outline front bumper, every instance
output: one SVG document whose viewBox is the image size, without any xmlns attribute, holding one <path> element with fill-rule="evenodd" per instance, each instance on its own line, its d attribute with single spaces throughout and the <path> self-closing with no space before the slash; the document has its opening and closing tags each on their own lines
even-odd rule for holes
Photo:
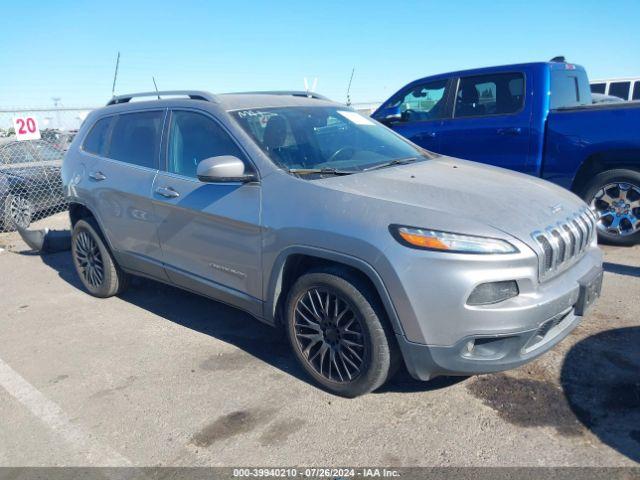
<svg viewBox="0 0 640 480">
<path fill-rule="evenodd" d="M 552 348 L 569 334 L 579 323 L 582 317 L 575 315 L 573 308 L 544 321 L 538 328 L 522 332 L 482 337 L 474 336 L 466 337 L 453 346 L 432 346 L 413 343 L 408 341 L 401 334 L 397 337 L 409 373 L 416 379 L 425 380 L 444 375 L 470 375 L 503 371 L 518 367 L 538 357 Z"/>
<path fill-rule="evenodd" d="M 399 315 L 405 331 L 395 333 L 409 372 L 415 378 L 425 380 L 441 375 L 467 375 L 500 371 L 517 367 L 534 359 L 552 348 L 572 331 L 580 323 L 581 283 L 602 271 L 602 252 L 593 244 L 578 262 L 568 270 L 546 282 L 538 283 L 537 270 L 528 258 L 505 259 L 502 266 L 496 261 L 487 265 L 474 258 L 467 265 L 462 258 L 454 260 L 447 269 L 444 265 L 437 269 L 437 282 L 420 281 L 416 279 L 408 284 L 412 308 L 409 315 Z M 517 280 L 520 292 L 518 296 L 495 305 L 473 306 L 466 305 L 467 295 L 479 282 Z M 406 318 L 416 320 L 413 325 Z"/>
</svg>

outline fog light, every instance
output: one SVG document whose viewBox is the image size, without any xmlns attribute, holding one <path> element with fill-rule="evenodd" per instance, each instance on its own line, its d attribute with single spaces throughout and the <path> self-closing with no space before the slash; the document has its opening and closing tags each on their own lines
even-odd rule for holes
<svg viewBox="0 0 640 480">
<path fill-rule="evenodd" d="M 466 353 L 470 354 L 471 353 L 473 352 L 475 345 L 475 341 L 473 340 L 471 340 L 466 343 Z"/>
<path fill-rule="evenodd" d="M 493 304 L 515 297 L 519 294 L 519 290 L 516 281 L 503 281 L 499 282 L 493 282 L 480 284 L 475 288 L 467 300 L 467 304 L 473 306 Z"/>
</svg>

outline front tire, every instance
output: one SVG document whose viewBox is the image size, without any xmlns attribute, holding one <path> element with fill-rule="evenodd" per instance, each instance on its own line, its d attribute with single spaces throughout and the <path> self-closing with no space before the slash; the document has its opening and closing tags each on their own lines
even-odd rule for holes
<svg viewBox="0 0 640 480">
<path fill-rule="evenodd" d="M 346 271 L 337 269 L 311 272 L 300 277 L 290 290 L 285 309 L 287 334 L 297 360 L 314 381 L 328 391 L 346 397 L 354 397 L 376 390 L 392 375 L 398 362 L 397 346 L 375 294 L 366 284 Z"/>
<path fill-rule="evenodd" d="M 640 242 L 640 172 L 626 169 L 615 169 L 599 173 L 585 186 L 582 197 L 587 202 L 598 217 L 597 228 L 600 241 L 611 244 L 624 246 L 633 245 Z"/>
<path fill-rule="evenodd" d="M 85 288 L 91 295 L 101 298 L 107 298 L 121 293 L 126 287 L 128 283 L 128 275 L 120 269 L 99 232 L 98 227 L 92 219 L 83 219 L 74 224 L 71 243 L 71 250 L 74 264 L 78 275 Z"/>
</svg>

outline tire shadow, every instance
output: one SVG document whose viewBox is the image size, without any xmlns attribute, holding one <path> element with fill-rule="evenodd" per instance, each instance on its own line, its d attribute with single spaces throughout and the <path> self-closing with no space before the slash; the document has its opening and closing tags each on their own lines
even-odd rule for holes
<svg viewBox="0 0 640 480">
<path fill-rule="evenodd" d="M 324 390 L 313 382 L 298 364 L 291 351 L 286 336 L 282 330 L 270 327 L 245 312 L 208 298 L 174 287 L 142 277 L 132 277 L 131 285 L 119 298 L 167 320 L 233 345 L 248 354 L 277 368 L 283 372 L 315 387 Z M 451 386 L 465 380 L 468 377 L 439 377 L 427 382 L 412 379 L 403 364 L 396 375 L 374 393 L 396 392 L 401 393 L 427 392 Z M 43 262 L 58 273 L 59 277 L 79 290 L 86 291 L 75 271 L 69 252 L 60 252 L 40 255 Z M 23 255 L 39 255 L 28 252 Z"/>
<path fill-rule="evenodd" d="M 640 462 L 640 327 L 630 327 L 605 331 L 583 339 L 571 348 L 564 361 L 561 374 L 561 384 L 571 409 L 581 423 L 604 443 L 636 462 Z"/>
<path fill-rule="evenodd" d="M 247 354 L 275 367 L 285 373 L 307 383 L 311 383 L 303 370 L 298 365 L 290 350 L 287 340 L 281 329 L 273 328 L 259 321 L 247 313 L 224 304 L 190 292 L 142 277 L 132 277 L 132 281 L 128 289 L 119 296 L 120 299 L 179 325 L 210 336 L 235 346 Z M 60 278 L 79 290 L 86 291 L 75 271 L 71 257 L 67 252 L 40 255 L 42 262 L 56 271 Z M 203 362 L 205 369 L 212 369 L 211 360 Z M 224 358 L 214 359 L 221 363 L 226 362 Z"/>
<path fill-rule="evenodd" d="M 631 266 L 622 264 L 608 262 L 604 262 L 603 267 L 605 271 L 621 275 L 636 277 L 640 277 L 640 267 Z"/>
<path fill-rule="evenodd" d="M 417 380 L 410 376 L 404 364 L 395 375 L 386 383 L 381 387 L 372 393 L 385 393 L 389 392 L 400 393 L 414 393 L 435 391 L 453 386 L 468 379 L 468 376 L 441 376 L 428 381 Z"/>
</svg>

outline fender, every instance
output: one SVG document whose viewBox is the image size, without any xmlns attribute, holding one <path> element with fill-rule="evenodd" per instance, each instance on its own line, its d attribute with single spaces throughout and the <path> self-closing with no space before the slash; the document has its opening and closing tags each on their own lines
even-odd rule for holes
<svg viewBox="0 0 640 480">
<path fill-rule="evenodd" d="M 266 300 L 264 304 L 264 319 L 268 324 L 276 325 L 276 306 L 281 293 L 284 268 L 287 259 L 292 255 L 304 255 L 343 264 L 353 268 L 361 272 L 372 282 L 382 302 L 395 333 L 404 335 L 398 315 L 387 289 L 381 277 L 370 264 L 358 258 L 334 251 L 316 247 L 301 245 L 293 245 L 281 251 L 274 262 L 268 282 Z"/>
<path fill-rule="evenodd" d="M 81 201 L 76 197 L 71 197 L 67 196 L 66 199 L 69 205 L 69 215 L 71 215 L 71 205 L 75 204 L 80 206 L 87 210 L 92 215 L 96 222 L 99 228 L 103 238 L 111 252 L 115 252 L 110 240 L 104 232 L 104 228 L 100 219 L 96 212 L 85 203 Z"/>
</svg>

